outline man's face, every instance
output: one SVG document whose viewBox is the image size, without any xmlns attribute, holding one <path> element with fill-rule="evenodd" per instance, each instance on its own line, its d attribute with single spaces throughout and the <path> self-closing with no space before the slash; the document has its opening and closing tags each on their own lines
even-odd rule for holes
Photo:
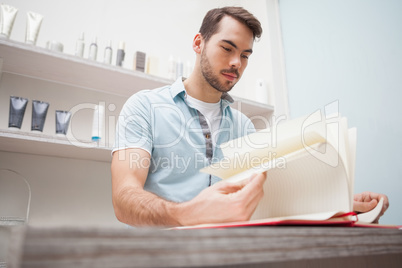
<svg viewBox="0 0 402 268">
<path fill-rule="evenodd" d="M 201 53 L 201 60 L 200 64 L 202 73 L 205 79 L 212 87 L 221 92 L 229 92 L 240 79 L 248 63 L 248 58 L 252 53 L 253 41 L 253 33 L 249 28 L 236 20 L 226 15 L 221 21 L 218 31 L 205 43 L 204 48 Z"/>
</svg>

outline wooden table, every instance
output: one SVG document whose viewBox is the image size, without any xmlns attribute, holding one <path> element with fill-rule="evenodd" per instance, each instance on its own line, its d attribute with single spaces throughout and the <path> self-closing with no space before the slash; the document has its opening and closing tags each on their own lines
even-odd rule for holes
<svg viewBox="0 0 402 268">
<path fill-rule="evenodd" d="M 387 267 L 402 267 L 402 230 L 394 229 L 331 227 L 270 227 L 219 229 L 185 230 L 132 229 L 82 228 L 53 228 L 13 227 L 10 246 L 12 254 L 9 267 L 48 267 L 223 267 Z"/>
</svg>

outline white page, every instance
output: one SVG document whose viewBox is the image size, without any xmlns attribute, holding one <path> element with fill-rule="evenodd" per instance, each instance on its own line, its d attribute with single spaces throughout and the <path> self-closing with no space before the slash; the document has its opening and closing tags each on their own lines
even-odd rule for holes
<svg viewBox="0 0 402 268">
<path fill-rule="evenodd" d="M 291 140 L 295 137 L 299 138 L 302 134 L 303 127 L 302 126 L 306 119 L 305 117 L 301 117 L 293 120 L 287 121 L 277 125 L 275 124 L 269 128 L 258 131 L 247 136 L 232 140 L 220 146 L 224 155 L 229 157 L 237 153 L 244 153 L 258 149 L 270 147 L 275 148 L 277 144 L 281 143 L 283 141 Z"/>
<path fill-rule="evenodd" d="M 327 142 L 340 151 L 341 159 L 349 172 L 348 165 L 349 165 L 344 143 L 346 142 L 347 128 L 346 119 L 342 118 L 332 118 L 328 123 L 318 115 L 316 117 L 312 116 L 300 118 L 278 125 L 276 128 L 266 129 L 226 143 L 222 145 L 222 149 L 224 156 L 224 160 L 213 164 L 200 171 L 206 173 L 225 179 L 268 162 L 304 148 L 317 157 L 325 159 L 325 150 L 319 153 L 309 148 L 313 145 L 319 143 Z M 329 163 L 326 159 L 328 164 L 334 166 L 338 165 L 338 158 Z M 342 119 L 344 124 L 341 123 Z"/>
<path fill-rule="evenodd" d="M 377 218 L 381 211 L 383 206 L 384 199 L 382 198 L 381 198 L 376 207 L 372 210 L 368 212 L 364 213 L 358 214 L 358 222 L 363 223 L 371 223 Z"/>
<path fill-rule="evenodd" d="M 339 166 L 333 167 L 316 158 L 304 150 L 298 152 L 286 157 L 286 168 L 278 168 L 270 169 L 267 173 L 267 180 L 264 186 L 264 196 L 251 219 L 256 219 L 280 217 L 336 211 L 341 212 L 349 212 L 349 198 L 348 181 L 342 161 L 339 161 Z M 336 151 L 332 148 L 332 153 L 333 157 L 337 157 Z M 323 144 L 317 147 L 323 148 Z"/>
<path fill-rule="evenodd" d="M 269 218 L 261 219 L 263 223 L 264 222 L 273 222 L 277 221 L 296 220 L 316 221 L 324 221 L 329 219 L 337 215 L 338 214 L 339 216 L 339 211 L 332 211 L 328 212 L 325 212 L 309 214 L 294 215 L 290 216 L 281 217 Z M 260 220 L 256 220 L 254 221 L 258 221 Z"/>
<path fill-rule="evenodd" d="M 279 217 L 318 213 L 332 211 L 351 212 L 351 193 L 349 189 L 350 183 L 348 176 L 350 169 L 347 147 L 347 126 L 346 119 L 332 118 L 328 122 L 321 118 L 320 114 L 316 113 L 310 116 L 290 121 L 280 125 L 276 130 L 264 130 L 227 143 L 223 150 L 226 159 L 219 163 L 215 163 L 201 171 L 232 181 L 237 181 L 249 178 L 252 174 L 268 170 L 268 179 L 264 186 L 265 195 L 253 216 L 254 219 Z M 275 160 L 286 159 L 286 168 L 275 167 Z"/>
<path fill-rule="evenodd" d="M 350 201 L 350 209 L 352 212 L 353 208 L 353 200 L 354 190 L 355 172 L 356 152 L 357 136 L 357 132 L 356 128 L 352 128 L 348 130 L 349 151 L 348 153 L 350 166 L 349 164 L 349 181 Z"/>
<path fill-rule="evenodd" d="M 314 127 L 311 125 L 303 126 L 304 118 L 300 119 L 294 120 L 285 123 L 272 130 L 263 130 L 221 145 L 224 156 L 224 160 L 213 164 L 201 170 L 202 172 L 214 175 L 223 179 L 226 179 L 249 169 L 257 167 L 274 159 L 297 151 L 306 146 L 310 146 L 314 144 L 325 142 L 326 140 L 320 133 L 325 132 L 325 122 L 320 121 L 315 123 Z M 303 131 L 308 127 L 308 131 Z"/>
</svg>

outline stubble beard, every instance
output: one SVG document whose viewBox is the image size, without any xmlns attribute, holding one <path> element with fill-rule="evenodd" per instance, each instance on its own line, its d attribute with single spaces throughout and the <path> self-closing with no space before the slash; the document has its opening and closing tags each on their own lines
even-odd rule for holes
<svg viewBox="0 0 402 268">
<path fill-rule="evenodd" d="M 223 93 L 228 92 L 233 88 L 236 83 L 236 82 L 227 81 L 224 83 L 219 82 L 219 77 L 213 73 L 212 67 L 206 55 L 206 51 L 204 50 L 201 55 L 201 60 L 200 64 L 202 75 L 209 85 L 218 91 Z M 225 70 L 221 70 L 221 72 L 234 73 L 239 77 L 239 72 L 235 69 L 227 69 Z"/>
</svg>

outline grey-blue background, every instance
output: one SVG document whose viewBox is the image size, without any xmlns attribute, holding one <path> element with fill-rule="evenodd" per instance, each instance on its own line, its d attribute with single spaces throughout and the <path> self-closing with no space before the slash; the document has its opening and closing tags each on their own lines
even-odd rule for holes
<svg viewBox="0 0 402 268">
<path fill-rule="evenodd" d="M 402 225 L 402 118 L 402 43 L 402 0 L 280 0 L 279 3 L 285 56 L 290 112 L 292 118 L 308 114 L 335 101 L 339 101 L 339 112 L 348 118 L 349 127 L 357 127 L 357 156 L 355 186 L 355 193 L 367 190 L 388 194 L 390 201 L 390 208 L 379 223 Z"/>
</svg>

